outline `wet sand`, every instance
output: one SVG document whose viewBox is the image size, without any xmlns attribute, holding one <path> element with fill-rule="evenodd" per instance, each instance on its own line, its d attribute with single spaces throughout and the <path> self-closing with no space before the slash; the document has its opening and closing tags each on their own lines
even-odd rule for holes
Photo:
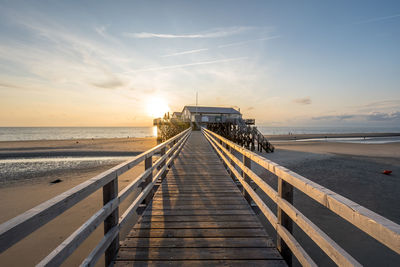
<svg viewBox="0 0 400 267">
<path fill-rule="evenodd" d="M 93 215 L 102 205 L 102 189 L 96 192 L 12 247 L 0 255 L 0 266 L 33 266 L 47 255 L 83 223 Z M 37 181 L 29 180 L 20 183 L 0 184 L 0 224 L 83 182 L 116 165 L 116 163 L 103 165 L 89 169 L 82 169 L 62 170 L 56 173 L 49 173 Z M 113 139 L 42 141 L 10 142 L 0 142 L 0 153 L 4 158 L 54 156 L 71 156 L 71 152 L 81 156 L 92 156 L 94 152 L 97 156 L 135 155 L 149 149 L 157 144 L 155 138 L 119 138 Z M 64 266 L 78 266 L 102 238 L 103 234 L 103 227 L 101 224 L 92 234 L 71 256 L 64 264 Z M 143 171 L 145 167 L 141 164 L 119 177 L 119 190 L 123 188 Z M 126 209 L 137 193 L 135 192 L 121 204 L 120 215 Z M 54 184 L 48 182 L 56 178 L 62 178 L 62 182 Z M 103 266 L 103 258 L 98 265 Z M 122 229 L 124 234 L 127 229 Z"/>
<path fill-rule="evenodd" d="M 85 139 L 63 140 L 50 140 L 28 141 L 0 141 L 0 158 L 31 157 L 74 156 L 126 156 L 135 155 L 139 152 L 144 151 L 157 144 L 156 138 L 152 137 L 148 137 L 144 138 L 123 138 L 101 139 Z"/>
<path fill-rule="evenodd" d="M 327 133 L 325 134 L 296 134 L 274 135 L 265 135 L 269 141 L 270 140 L 295 140 L 304 139 L 323 138 L 340 138 L 369 137 L 385 137 L 400 136 L 400 133 L 355 133 L 335 134 L 331 134 Z"/>
</svg>

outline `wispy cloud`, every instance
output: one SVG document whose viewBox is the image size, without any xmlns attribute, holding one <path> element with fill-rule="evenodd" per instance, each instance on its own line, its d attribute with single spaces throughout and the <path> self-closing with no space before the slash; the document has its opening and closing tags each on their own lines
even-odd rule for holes
<svg viewBox="0 0 400 267">
<path fill-rule="evenodd" d="M 355 24 L 362 24 L 376 22 L 387 20 L 398 18 L 400 18 L 400 14 L 394 14 L 394 15 L 379 17 L 377 17 L 361 21 L 360 21 Z"/>
<path fill-rule="evenodd" d="M 310 97 L 306 97 L 304 98 L 298 98 L 293 100 L 293 102 L 301 105 L 308 105 L 312 103 L 311 99 Z"/>
<path fill-rule="evenodd" d="M 242 33 L 254 28 L 252 27 L 246 27 L 242 26 L 240 27 L 218 28 L 209 31 L 191 34 L 179 34 L 157 33 L 146 32 L 134 33 L 124 33 L 124 35 L 128 37 L 144 39 L 147 38 L 162 38 L 166 39 L 187 38 L 191 39 L 202 38 L 217 38 L 230 36 Z"/>
<path fill-rule="evenodd" d="M 139 69 L 128 71 L 123 73 L 123 74 L 134 73 L 152 71 L 166 70 L 173 69 L 189 67 L 194 66 L 205 65 L 229 62 L 243 60 L 248 58 L 246 57 L 239 57 L 237 58 L 230 58 L 217 60 L 207 61 L 196 62 L 184 64 L 172 65 L 155 67 Z"/>
<path fill-rule="evenodd" d="M 274 36 L 261 38 L 249 40 L 238 42 L 226 44 L 220 45 L 219 44 L 218 48 L 223 48 L 228 47 L 239 46 L 247 44 L 252 42 L 261 41 L 276 39 L 281 38 L 281 36 L 277 35 L 278 36 Z"/>
<path fill-rule="evenodd" d="M 393 112 L 387 113 L 377 112 L 367 115 L 367 119 L 371 121 L 400 121 L 400 111 L 396 111 L 398 112 Z"/>
<path fill-rule="evenodd" d="M 312 117 L 313 120 L 344 120 L 353 118 L 357 115 L 345 114 L 347 115 L 334 115 L 320 116 Z"/>
<path fill-rule="evenodd" d="M 207 51 L 210 49 L 204 48 L 202 49 L 190 50 L 179 52 L 163 55 L 160 57 L 169 57 L 183 55 L 197 53 L 205 51 Z"/>
<path fill-rule="evenodd" d="M 99 27 L 95 27 L 94 30 L 100 35 L 105 38 L 107 38 L 108 37 L 106 33 L 106 27 L 104 26 L 97 26 Z"/>
<path fill-rule="evenodd" d="M 400 99 L 396 99 L 392 100 L 385 100 L 372 102 L 354 107 L 358 112 L 372 112 L 370 111 L 380 112 L 400 109 Z"/>
<path fill-rule="evenodd" d="M 313 120 L 328 121 L 339 121 L 350 120 L 367 121 L 384 122 L 391 121 L 396 122 L 400 122 L 400 111 L 396 111 L 394 112 L 374 112 L 366 114 L 354 114 L 334 115 L 320 116 L 312 117 Z"/>
<path fill-rule="evenodd" d="M 112 77 L 108 79 L 100 82 L 96 82 L 90 83 L 93 85 L 100 88 L 109 89 L 115 89 L 124 86 L 125 84 L 122 80 L 116 77 Z"/>
</svg>

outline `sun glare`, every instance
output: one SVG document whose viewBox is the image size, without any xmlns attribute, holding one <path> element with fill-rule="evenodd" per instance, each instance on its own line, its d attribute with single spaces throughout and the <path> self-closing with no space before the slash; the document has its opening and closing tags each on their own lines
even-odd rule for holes
<svg viewBox="0 0 400 267">
<path fill-rule="evenodd" d="M 171 110 L 170 109 L 167 102 L 164 99 L 156 97 L 152 97 L 154 98 L 149 99 L 146 107 L 148 115 L 154 118 L 163 117 L 165 113 L 169 112 Z"/>
</svg>

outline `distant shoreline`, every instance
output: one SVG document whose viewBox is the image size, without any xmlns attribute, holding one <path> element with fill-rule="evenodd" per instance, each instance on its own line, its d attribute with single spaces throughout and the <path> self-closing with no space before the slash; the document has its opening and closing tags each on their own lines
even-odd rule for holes
<svg viewBox="0 0 400 267">
<path fill-rule="evenodd" d="M 353 133 L 335 134 L 327 133 L 325 134 L 299 134 L 271 135 L 264 135 L 267 139 L 276 141 L 279 140 L 295 140 L 306 139 L 327 138 L 353 138 L 374 137 L 395 137 L 400 136 L 400 133 Z"/>
</svg>

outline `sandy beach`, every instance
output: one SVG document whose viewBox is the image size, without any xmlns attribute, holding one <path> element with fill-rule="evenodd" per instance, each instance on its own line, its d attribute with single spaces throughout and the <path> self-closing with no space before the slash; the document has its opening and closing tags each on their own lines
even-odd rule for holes
<svg viewBox="0 0 400 267">
<path fill-rule="evenodd" d="M 400 202 L 400 143 L 380 144 L 358 144 L 314 141 L 300 142 L 284 140 L 284 136 L 271 139 L 276 148 L 275 153 L 261 155 L 290 169 L 400 224 L 400 211 L 397 204 Z M 119 139 L 96 139 L 48 141 L 0 142 L 0 160 L 33 157 L 100 157 L 104 156 L 125 157 L 133 156 L 156 145 L 155 138 L 123 138 Z M 24 182 L 0 184 L 0 223 L 5 221 L 98 174 L 117 164 L 118 161 L 107 162 L 90 167 L 80 166 L 72 170 L 48 173 L 43 177 L 32 179 L 27 178 Z M 95 193 L 4 253 L 0 255 L 0 262 L 5 266 L 31 266 L 37 263 L 102 206 L 101 190 Z M 298 192 L 295 192 L 295 206 L 361 262 L 373 267 L 382 262 L 376 260 L 383 258 L 387 267 L 399 261 L 399 257 L 361 232 Z M 102 236 L 102 224 L 64 264 L 64 266 L 78 266 Z M 324 266 L 334 265 L 300 230 L 295 227 L 295 235 L 315 259 Z M 123 188 L 143 170 L 142 165 L 119 177 L 119 189 Z M 253 167 L 256 172 L 272 186 L 276 186 L 276 178 L 260 169 Z M 392 175 L 388 176 L 381 173 L 385 168 L 393 171 Z M 61 178 L 62 182 L 54 184 L 49 183 L 56 178 Z M 120 214 L 128 206 L 129 198 L 121 208 Z M 33 252 L 30 247 L 41 247 Z M 25 257 L 19 257 L 22 250 Z M 313 135 L 312 139 L 322 136 Z M 103 265 L 101 260 L 98 265 Z"/>
<path fill-rule="evenodd" d="M 366 144 L 314 141 L 301 142 L 295 141 L 284 141 L 282 136 L 272 141 L 276 149 L 274 153 L 261 155 L 296 172 L 313 181 L 330 189 L 335 192 L 352 200 L 398 224 L 400 223 L 400 210 L 397 205 L 400 201 L 400 143 L 374 144 Z M 339 217 L 313 201 L 302 193 L 295 190 L 294 195 L 294 202 L 296 207 L 354 257 L 366 266 L 393 266 L 399 263 L 400 256 L 374 240 Z M 336 266 L 299 228 L 294 227 L 295 236 L 309 253 L 312 258 L 317 260 L 318 264 L 322 266 Z M 256 168 L 256 172 L 270 184 L 276 187 L 276 178 L 260 169 Z M 382 170 L 393 170 L 391 175 L 383 175 Z M 317 138 L 321 136 L 314 135 L 301 137 Z M 362 136 L 355 134 L 350 137 Z"/>
<path fill-rule="evenodd" d="M 22 182 L 0 183 L 0 224 L 69 189 L 118 164 L 121 160 L 118 156 L 123 156 L 123 161 L 127 157 L 131 157 L 149 149 L 157 144 L 155 138 L 118 138 L 114 139 L 96 139 L 41 141 L 0 142 L 0 159 L 20 158 L 65 157 L 81 157 L 90 156 L 103 157 L 116 156 L 118 160 L 112 161 L 107 161 L 103 164 L 95 165 L 90 168 L 81 168 L 82 166 L 68 170 L 62 169 L 54 173 L 39 173 L 43 176 L 33 179 L 27 178 Z M 0 266 L 33 266 L 48 254 L 83 223 L 93 215 L 102 205 L 102 190 L 98 191 L 61 215 L 0 255 Z M 78 266 L 99 241 L 103 234 L 103 227 L 101 224 L 95 231 L 64 264 L 64 266 Z M 144 166 L 141 164 L 119 177 L 119 189 L 123 188 L 143 171 Z M 134 198 L 135 193 L 122 204 L 120 212 L 127 208 L 129 201 Z M 56 179 L 62 179 L 59 183 L 51 184 Z M 41 247 L 33 251 L 32 247 Z M 19 257 L 23 251 L 24 257 Z M 103 266 L 100 260 L 98 266 Z"/>
</svg>

